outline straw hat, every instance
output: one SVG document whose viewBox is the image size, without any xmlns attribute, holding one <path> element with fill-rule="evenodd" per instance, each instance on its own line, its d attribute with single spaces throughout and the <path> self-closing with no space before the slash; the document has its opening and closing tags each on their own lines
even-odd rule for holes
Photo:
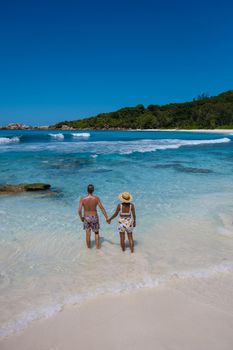
<svg viewBox="0 0 233 350">
<path fill-rule="evenodd" d="M 133 196 L 128 192 L 122 192 L 118 197 L 120 201 L 124 203 L 128 203 L 132 202 L 133 198 Z"/>
</svg>

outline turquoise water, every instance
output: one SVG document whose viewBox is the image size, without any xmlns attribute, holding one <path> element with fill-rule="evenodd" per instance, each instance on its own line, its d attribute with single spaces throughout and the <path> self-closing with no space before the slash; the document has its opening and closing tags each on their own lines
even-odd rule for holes
<svg viewBox="0 0 233 350">
<path fill-rule="evenodd" d="M 219 271 L 233 270 L 233 232 L 232 228 L 233 212 L 232 194 L 233 190 L 233 134 L 191 133 L 187 132 L 99 131 L 0 131 L 0 183 L 46 182 L 51 184 L 57 195 L 49 196 L 31 193 L 0 197 L 0 239 L 1 273 L 0 278 L 1 332 L 2 336 L 23 328 L 32 320 L 51 315 L 60 310 L 64 305 L 77 303 L 100 294 L 121 292 L 137 288 L 154 286 L 169 279 L 175 274 L 179 276 L 207 276 Z M 131 255 L 128 248 L 124 254 L 120 251 L 115 220 L 109 227 L 101 216 L 101 237 L 102 247 L 100 251 L 86 249 L 83 229 L 76 212 L 80 196 L 84 194 L 88 183 L 93 183 L 108 213 L 112 214 L 117 204 L 118 192 L 129 191 L 133 194 L 137 212 L 137 227 L 135 231 L 135 254 Z"/>
</svg>

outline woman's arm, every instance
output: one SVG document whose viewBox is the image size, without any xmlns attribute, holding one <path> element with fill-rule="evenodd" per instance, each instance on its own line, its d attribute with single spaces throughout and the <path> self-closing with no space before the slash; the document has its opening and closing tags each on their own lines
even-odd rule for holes
<svg viewBox="0 0 233 350">
<path fill-rule="evenodd" d="M 120 210 L 120 205 L 119 203 L 114 214 L 109 218 L 108 222 L 110 223 L 112 219 L 113 220 L 116 216 L 117 217 L 118 214 Z"/>
<path fill-rule="evenodd" d="M 133 221 L 133 226 L 136 227 L 136 214 L 135 207 L 132 203 L 132 212 L 134 223 Z"/>
</svg>

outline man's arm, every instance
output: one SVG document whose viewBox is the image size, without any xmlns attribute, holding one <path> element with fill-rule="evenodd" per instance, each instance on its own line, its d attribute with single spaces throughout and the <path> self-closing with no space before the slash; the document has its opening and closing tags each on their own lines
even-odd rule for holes
<svg viewBox="0 0 233 350">
<path fill-rule="evenodd" d="M 78 214 L 79 216 L 81 221 L 84 221 L 84 217 L 82 215 L 83 202 L 83 198 L 81 197 L 79 205 Z"/>
<path fill-rule="evenodd" d="M 132 203 L 132 211 L 133 217 L 134 223 L 133 221 L 133 226 L 136 227 L 136 216 L 135 207 Z"/>
<path fill-rule="evenodd" d="M 103 205 L 98 197 L 97 196 L 98 200 L 98 205 L 100 208 L 102 212 L 105 217 L 106 220 L 108 220 L 108 216 L 106 211 Z"/>
</svg>

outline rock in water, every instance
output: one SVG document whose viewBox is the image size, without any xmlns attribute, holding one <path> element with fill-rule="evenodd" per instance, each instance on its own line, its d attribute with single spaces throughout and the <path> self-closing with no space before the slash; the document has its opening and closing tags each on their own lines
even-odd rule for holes
<svg viewBox="0 0 233 350">
<path fill-rule="evenodd" d="M 13 185 L 8 184 L 4 185 L 0 185 L 0 193 L 15 193 L 22 192 L 24 191 L 23 187 L 22 187 L 19 185 Z"/>
<path fill-rule="evenodd" d="M 34 183 L 30 184 L 24 184 L 12 185 L 10 184 L 0 185 L 0 194 L 15 193 L 17 193 L 29 191 L 43 191 L 48 190 L 51 186 L 50 184 L 40 183 Z"/>
<path fill-rule="evenodd" d="M 51 186 L 50 184 L 40 183 L 35 183 L 31 184 L 28 184 L 24 185 L 25 191 L 35 191 L 46 190 L 50 188 Z"/>
</svg>

